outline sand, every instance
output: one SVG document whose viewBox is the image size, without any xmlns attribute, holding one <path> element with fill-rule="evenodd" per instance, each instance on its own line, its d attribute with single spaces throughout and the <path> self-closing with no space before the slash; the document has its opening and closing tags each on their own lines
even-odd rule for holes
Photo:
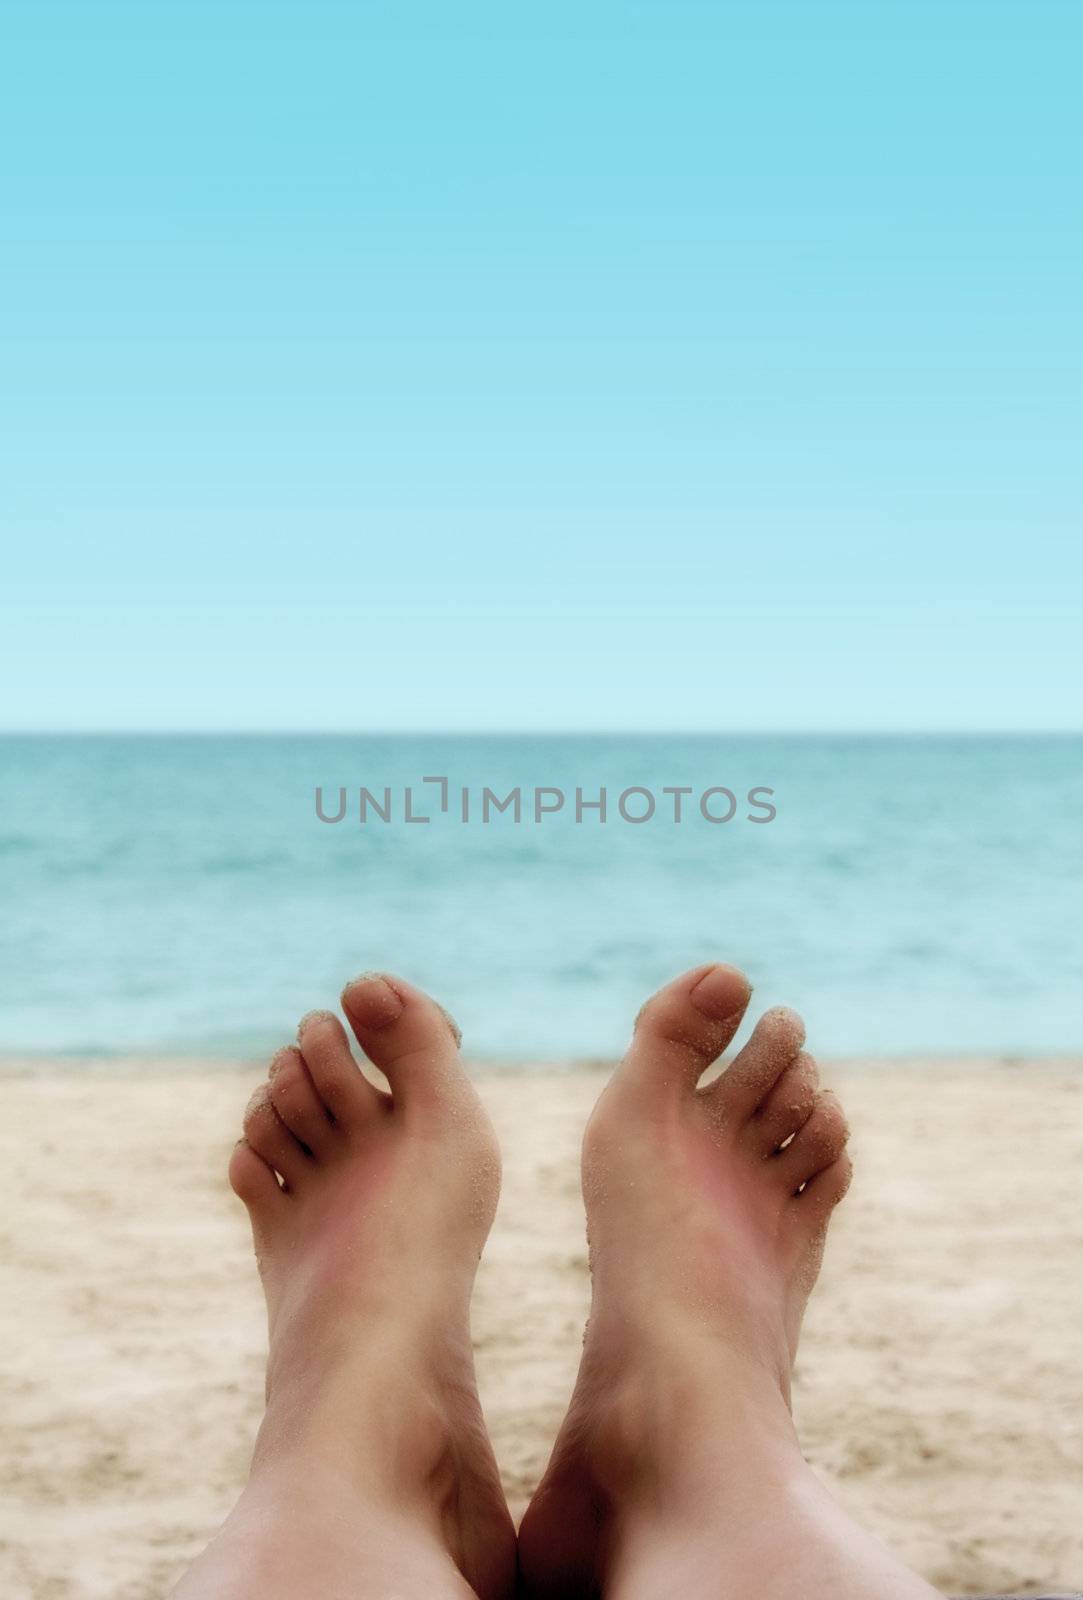
<svg viewBox="0 0 1083 1600">
<path fill-rule="evenodd" d="M 851 1110 L 858 1177 L 835 1225 L 821 1284 L 811 1304 L 796 1381 L 795 1407 L 806 1451 L 843 1503 L 937 1585 L 955 1593 L 1083 1587 L 1083 1202 L 1083 1063 L 917 1062 L 840 1067 L 829 1074 Z M 244 1216 L 223 1178 L 246 1093 L 260 1072 L 149 1063 L 8 1071 L 3 1077 L 4 1252 L 1 1591 L 8 1600 L 158 1600 L 222 1518 L 241 1485 L 261 1405 L 264 1323 Z M 475 1321 L 481 1391 L 514 1510 L 521 1510 L 541 1469 L 572 1384 L 587 1299 L 586 1261 L 576 1183 L 577 1137 L 603 1076 L 597 1069 L 540 1068 L 477 1075 L 505 1143 L 506 1173 L 503 1207 L 479 1279 Z"/>
</svg>

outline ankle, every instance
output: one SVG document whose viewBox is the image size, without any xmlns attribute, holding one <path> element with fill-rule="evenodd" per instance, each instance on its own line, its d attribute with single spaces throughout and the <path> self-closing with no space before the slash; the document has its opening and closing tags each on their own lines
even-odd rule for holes
<svg viewBox="0 0 1083 1600">
<path fill-rule="evenodd" d="M 599 1337 L 589 1340 L 577 1389 L 583 1453 L 599 1493 L 614 1503 L 671 1500 L 693 1505 L 704 1493 L 709 1504 L 714 1482 L 735 1472 L 751 1448 L 776 1460 L 780 1470 L 801 1459 L 788 1402 L 788 1374 L 701 1329 L 659 1321 L 647 1338 L 638 1329 L 626 1343 L 603 1329 L 592 1329 Z M 592 1346 L 606 1353 L 594 1366 Z"/>
<path fill-rule="evenodd" d="M 354 1495 L 375 1502 L 419 1501 L 439 1494 L 439 1484 L 450 1475 L 457 1419 L 452 1413 L 452 1395 L 462 1387 L 462 1374 L 452 1376 L 446 1352 L 440 1365 L 404 1334 L 401 1342 L 389 1337 L 386 1329 L 379 1339 L 357 1341 L 332 1361 L 314 1355 L 310 1361 L 294 1358 L 270 1365 L 267 1406 L 254 1449 L 253 1475 L 330 1477 L 349 1484 Z"/>
</svg>

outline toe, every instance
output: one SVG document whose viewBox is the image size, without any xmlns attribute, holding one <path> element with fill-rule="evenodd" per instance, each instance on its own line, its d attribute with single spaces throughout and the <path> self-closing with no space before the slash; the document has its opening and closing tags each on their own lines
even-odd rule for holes
<svg viewBox="0 0 1083 1600">
<path fill-rule="evenodd" d="M 466 1081 L 458 1051 L 459 1036 L 457 1028 L 443 1009 L 424 993 L 396 977 L 367 973 L 349 983 L 343 991 L 342 1004 L 359 1045 L 390 1083 L 396 1103 L 438 1097 Z"/>
<path fill-rule="evenodd" d="M 313 1161 L 279 1116 L 272 1103 L 268 1084 L 264 1083 L 255 1092 L 249 1101 L 244 1120 L 244 1137 L 255 1153 L 280 1174 L 288 1189 L 296 1188 L 307 1168 L 311 1168 Z"/>
<path fill-rule="evenodd" d="M 731 965 L 713 964 L 690 971 L 661 990 L 648 1001 L 637 1017 L 634 1038 L 622 1071 L 642 1079 L 673 1081 L 684 1085 L 693 1084 L 722 1052 L 737 1031 L 751 995 L 751 987 L 746 977 Z"/>
<path fill-rule="evenodd" d="M 767 1097 L 744 1126 L 744 1137 L 762 1156 L 770 1156 L 806 1123 L 814 1108 L 819 1082 L 818 1070 L 815 1060 L 805 1052 L 801 1052 L 776 1082 Z"/>
<path fill-rule="evenodd" d="M 812 1113 L 790 1144 L 775 1157 L 779 1179 L 792 1194 L 842 1157 L 849 1134 L 847 1122 L 840 1103 L 832 1093 L 821 1090 L 817 1095 Z"/>
<path fill-rule="evenodd" d="M 852 1162 L 845 1150 L 839 1157 L 806 1182 L 805 1186 L 795 1198 L 793 1204 L 799 1214 L 803 1214 L 816 1227 L 826 1224 L 830 1214 L 847 1193 L 852 1177 Z"/>
<path fill-rule="evenodd" d="M 273 1169 L 252 1147 L 247 1140 L 243 1139 L 234 1147 L 229 1164 L 229 1181 L 234 1192 L 254 1215 L 271 1213 L 286 1201 Z"/>
<path fill-rule="evenodd" d="M 316 1093 L 335 1124 L 347 1131 L 368 1124 L 381 1109 L 382 1097 L 379 1090 L 367 1080 L 353 1056 L 342 1023 L 330 1012 L 316 1011 L 303 1018 L 298 1026 L 298 1048 Z"/>
<path fill-rule="evenodd" d="M 287 1047 L 276 1054 L 269 1068 L 269 1095 L 277 1115 L 298 1141 L 317 1157 L 327 1156 L 340 1136 L 323 1102 L 317 1093 L 299 1048 Z"/>
<path fill-rule="evenodd" d="M 800 1016 L 787 1008 L 779 1007 L 768 1011 L 760 1018 L 749 1040 L 719 1079 L 707 1091 L 717 1102 L 726 1120 L 742 1125 L 765 1103 L 779 1080 L 797 1058 L 804 1040 L 804 1026 Z"/>
</svg>

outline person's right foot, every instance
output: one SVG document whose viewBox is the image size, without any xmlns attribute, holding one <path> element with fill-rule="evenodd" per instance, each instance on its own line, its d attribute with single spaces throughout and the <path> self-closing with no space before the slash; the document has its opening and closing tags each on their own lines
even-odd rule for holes
<svg viewBox="0 0 1083 1600">
<path fill-rule="evenodd" d="M 267 1082 L 253 1096 L 230 1168 L 232 1187 L 248 1207 L 269 1314 L 267 1405 L 248 1486 L 227 1525 L 180 1587 L 183 1597 L 309 1596 L 357 1600 L 401 1594 L 507 1600 L 515 1584 L 515 1538 L 475 1388 L 468 1307 L 479 1257 L 494 1214 L 500 1182 L 500 1158 L 494 1131 L 460 1060 L 455 1027 L 431 999 L 401 980 L 370 973 L 347 986 L 341 1001 L 361 1049 L 388 1079 L 390 1093 L 381 1090 L 359 1070 L 340 1021 L 329 1012 L 312 1013 L 300 1023 L 297 1044 L 277 1053 Z"/>
<path fill-rule="evenodd" d="M 722 1497 L 735 1501 L 764 1460 L 779 1487 L 804 1471 L 788 1410 L 790 1374 L 804 1307 L 819 1269 L 828 1220 L 850 1181 L 846 1122 L 835 1098 L 819 1087 L 816 1064 L 804 1051 L 801 1020 L 785 1009 L 768 1012 L 726 1072 L 703 1090 L 698 1080 L 734 1036 L 747 1006 L 751 987 L 735 969 L 714 964 L 685 975 L 657 994 L 640 1013 L 631 1050 L 602 1095 L 584 1139 L 583 1177 L 593 1282 L 592 1308 L 576 1390 L 546 1473 L 520 1531 L 520 1564 L 531 1595 L 589 1595 L 610 1586 L 633 1527 L 651 1522 L 683 1528 L 689 1537 L 723 1515 Z"/>
</svg>

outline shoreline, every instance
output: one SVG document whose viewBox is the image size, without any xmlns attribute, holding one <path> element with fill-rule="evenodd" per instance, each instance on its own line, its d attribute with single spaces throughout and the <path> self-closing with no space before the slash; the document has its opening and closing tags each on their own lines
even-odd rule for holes
<svg viewBox="0 0 1083 1600">
<path fill-rule="evenodd" d="M 832 1228 L 823 1275 L 811 1303 L 793 1386 L 804 1451 L 841 1501 L 932 1582 L 949 1593 L 1032 1592 L 1083 1585 L 1083 1540 L 1076 1504 L 1083 1467 L 1083 1381 L 1077 1331 L 1083 1320 L 1078 1174 L 1083 1163 L 1083 1059 L 929 1057 L 827 1064 L 824 1077 L 841 1088 L 854 1129 L 855 1183 Z M 225 1162 L 260 1063 L 12 1056 L 0 1062 L 5 1108 L 0 1134 L 14 1199 L 3 1224 L 8 1250 L 0 1325 L 12 1354 L 2 1381 L 11 1448 L 4 1470 L 0 1562 L 5 1588 L 54 1600 L 141 1600 L 168 1587 L 224 1516 L 242 1480 L 261 1407 L 264 1318 L 243 1212 L 225 1185 Z M 479 1275 L 474 1322 L 480 1389 L 514 1513 L 519 1514 L 542 1468 L 573 1382 L 589 1295 L 575 1156 L 582 1126 L 606 1074 L 598 1064 L 482 1065 L 471 1067 L 505 1146 L 502 1206 Z"/>
<path fill-rule="evenodd" d="M 0 1050 L 0 1081 L 76 1077 L 82 1074 L 127 1081 L 137 1076 L 260 1076 L 273 1050 L 247 1056 L 128 1050 L 115 1053 Z M 948 1052 L 904 1052 L 894 1055 L 863 1053 L 844 1055 L 816 1055 L 823 1072 L 863 1076 L 875 1072 L 948 1072 L 959 1077 L 971 1072 L 1042 1071 L 1083 1076 L 1083 1049 L 1078 1051 Z M 547 1074 L 565 1076 L 606 1074 L 613 1069 L 617 1058 L 591 1056 L 550 1059 L 531 1057 L 493 1059 L 464 1055 L 465 1064 L 475 1081 Z"/>
</svg>

